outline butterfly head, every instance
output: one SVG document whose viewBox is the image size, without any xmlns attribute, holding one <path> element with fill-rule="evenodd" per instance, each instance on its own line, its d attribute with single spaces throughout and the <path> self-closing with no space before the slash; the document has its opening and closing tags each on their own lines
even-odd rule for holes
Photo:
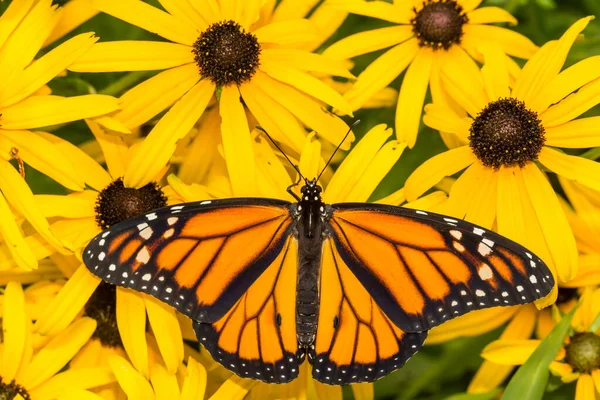
<svg viewBox="0 0 600 400">
<path fill-rule="evenodd" d="M 314 202 L 321 203 L 321 195 L 322 189 L 317 183 L 316 178 L 311 180 L 306 180 L 304 185 L 301 189 L 301 200 L 304 202 Z"/>
</svg>

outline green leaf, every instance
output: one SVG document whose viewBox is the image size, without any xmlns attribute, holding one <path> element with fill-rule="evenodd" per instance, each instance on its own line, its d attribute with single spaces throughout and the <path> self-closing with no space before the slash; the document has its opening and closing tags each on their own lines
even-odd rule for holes
<svg viewBox="0 0 600 400">
<path fill-rule="evenodd" d="M 457 394 L 446 398 L 446 400 L 490 400 L 496 398 L 501 389 L 495 389 L 486 393 L 468 394 L 467 393 L 461 394 Z"/>
<path fill-rule="evenodd" d="M 220 103 L 220 99 L 223 88 L 223 87 L 224 86 L 220 85 L 216 87 L 215 94 L 216 98 L 218 103 Z"/>
<path fill-rule="evenodd" d="M 570 327 L 570 323 L 577 306 L 566 315 L 562 319 L 542 342 L 529 358 L 517 371 L 507 386 L 502 398 L 502 400 L 520 399 L 521 400 L 537 400 L 542 399 L 549 379 L 549 366 L 556 356 Z"/>
<path fill-rule="evenodd" d="M 589 332 L 596 332 L 599 328 L 600 330 L 600 314 L 599 312 L 591 326 L 590 324 Z"/>
</svg>

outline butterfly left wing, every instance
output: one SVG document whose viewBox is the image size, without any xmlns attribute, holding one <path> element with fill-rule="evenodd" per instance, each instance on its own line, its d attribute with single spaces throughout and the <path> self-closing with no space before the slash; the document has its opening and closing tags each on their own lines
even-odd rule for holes
<svg viewBox="0 0 600 400">
<path fill-rule="evenodd" d="M 198 340 L 211 353 L 212 357 L 228 369 L 240 376 L 259 380 L 270 383 L 285 383 L 297 378 L 299 371 L 299 366 L 304 359 L 304 355 L 298 353 L 295 312 L 297 268 L 297 239 L 290 235 L 281 252 L 266 270 L 249 288 L 225 316 L 213 323 L 194 322 L 194 327 Z"/>
<path fill-rule="evenodd" d="M 408 332 L 417 332 L 430 329 L 450 319 L 474 310 L 497 306 L 505 306 L 528 303 L 548 295 L 554 284 L 552 273 L 542 260 L 520 245 L 502 236 L 469 223 L 433 213 L 392 206 L 358 203 L 334 204 L 330 209 L 329 229 L 341 257 L 361 283 L 394 324 Z"/>
<path fill-rule="evenodd" d="M 309 361 L 313 364 L 312 377 L 324 383 L 338 385 L 361 382 L 370 382 L 380 378 L 403 366 L 421 347 L 428 332 L 407 333 L 392 323 L 365 288 L 357 279 L 341 257 L 332 239 L 326 238 L 323 245 L 321 268 L 319 319 L 314 347 L 309 353 Z"/>
</svg>

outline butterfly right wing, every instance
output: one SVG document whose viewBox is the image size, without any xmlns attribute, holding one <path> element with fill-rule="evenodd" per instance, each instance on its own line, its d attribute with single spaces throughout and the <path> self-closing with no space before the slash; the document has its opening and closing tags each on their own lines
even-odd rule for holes
<svg viewBox="0 0 600 400">
<path fill-rule="evenodd" d="M 421 348 L 427 335 L 427 331 L 419 333 L 407 333 L 398 328 L 385 314 L 354 275 L 341 257 L 332 238 L 326 238 L 323 245 L 321 269 L 320 302 L 318 325 L 314 351 L 309 354 L 309 359 L 313 365 L 312 373 L 314 378 L 324 383 L 338 385 L 361 382 L 370 382 L 378 379 L 403 366 L 405 362 Z"/>
</svg>

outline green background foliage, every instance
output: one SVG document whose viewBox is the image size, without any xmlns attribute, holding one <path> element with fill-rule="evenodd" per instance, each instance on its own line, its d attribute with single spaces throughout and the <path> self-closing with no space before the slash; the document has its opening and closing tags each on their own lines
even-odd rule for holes
<svg viewBox="0 0 600 400">
<path fill-rule="evenodd" d="M 476 395 L 463 394 L 472 376 L 482 361 L 479 354 L 485 345 L 499 336 L 501 329 L 480 336 L 455 340 L 442 345 L 426 346 L 399 371 L 379 381 L 375 386 L 376 398 L 401 400 L 416 399 L 486 400 L 497 397 L 498 392 Z M 485 0 L 483 4 L 504 7 L 519 19 L 519 24 L 514 29 L 529 37 L 538 45 L 543 45 L 546 41 L 556 39 L 577 19 L 589 15 L 600 15 L 600 0 Z M 55 78 L 50 85 L 56 95 L 75 95 L 93 93 L 103 93 L 118 96 L 153 73 L 119 73 L 83 74 L 70 72 L 64 77 Z M 409 174 L 425 160 L 447 149 L 438 133 L 422 125 L 415 149 L 407 150 L 374 194 L 375 199 L 401 188 Z M 92 31 L 104 41 L 123 40 L 164 40 L 155 35 L 106 15 L 98 15 L 74 31 L 69 37 L 80 33 Z M 571 51 L 566 65 L 570 65 L 584 58 L 600 54 L 600 23 L 597 19 L 589 25 Z M 323 47 L 351 34 L 390 25 L 385 21 L 351 15 L 336 33 Z M 393 127 L 395 108 L 357 111 L 355 117 L 363 121 L 355 130 L 359 138 L 372 127 L 380 123 Z M 26 178 L 35 193 L 66 193 L 63 188 L 48 178 L 27 166 Z M 91 139 L 91 134 L 84 123 L 78 122 L 66 126 L 52 127 L 51 131 L 75 144 L 79 144 Z M 550 386 L 555 390 L 545 395 L 545 399 L 574 399 L 574 385 L 562 385 L 558 379 L 550 377 Z M 380 51 L 356 58 L 353 73 L 357 75 L 384 51 Z M 403 78 L 402 74 L 390 86 L 398 89 Z M 596 108 L 588 112 L 585 116 L 600 115 Z M 5 10 L 9 2 L 0 3 L 0 12 Z M 156 0 L 147 0 L 151 4 L 159 6 Z M 345 390 L 344 394 L 351 398 L 350 390 Z"/>
</svg>

